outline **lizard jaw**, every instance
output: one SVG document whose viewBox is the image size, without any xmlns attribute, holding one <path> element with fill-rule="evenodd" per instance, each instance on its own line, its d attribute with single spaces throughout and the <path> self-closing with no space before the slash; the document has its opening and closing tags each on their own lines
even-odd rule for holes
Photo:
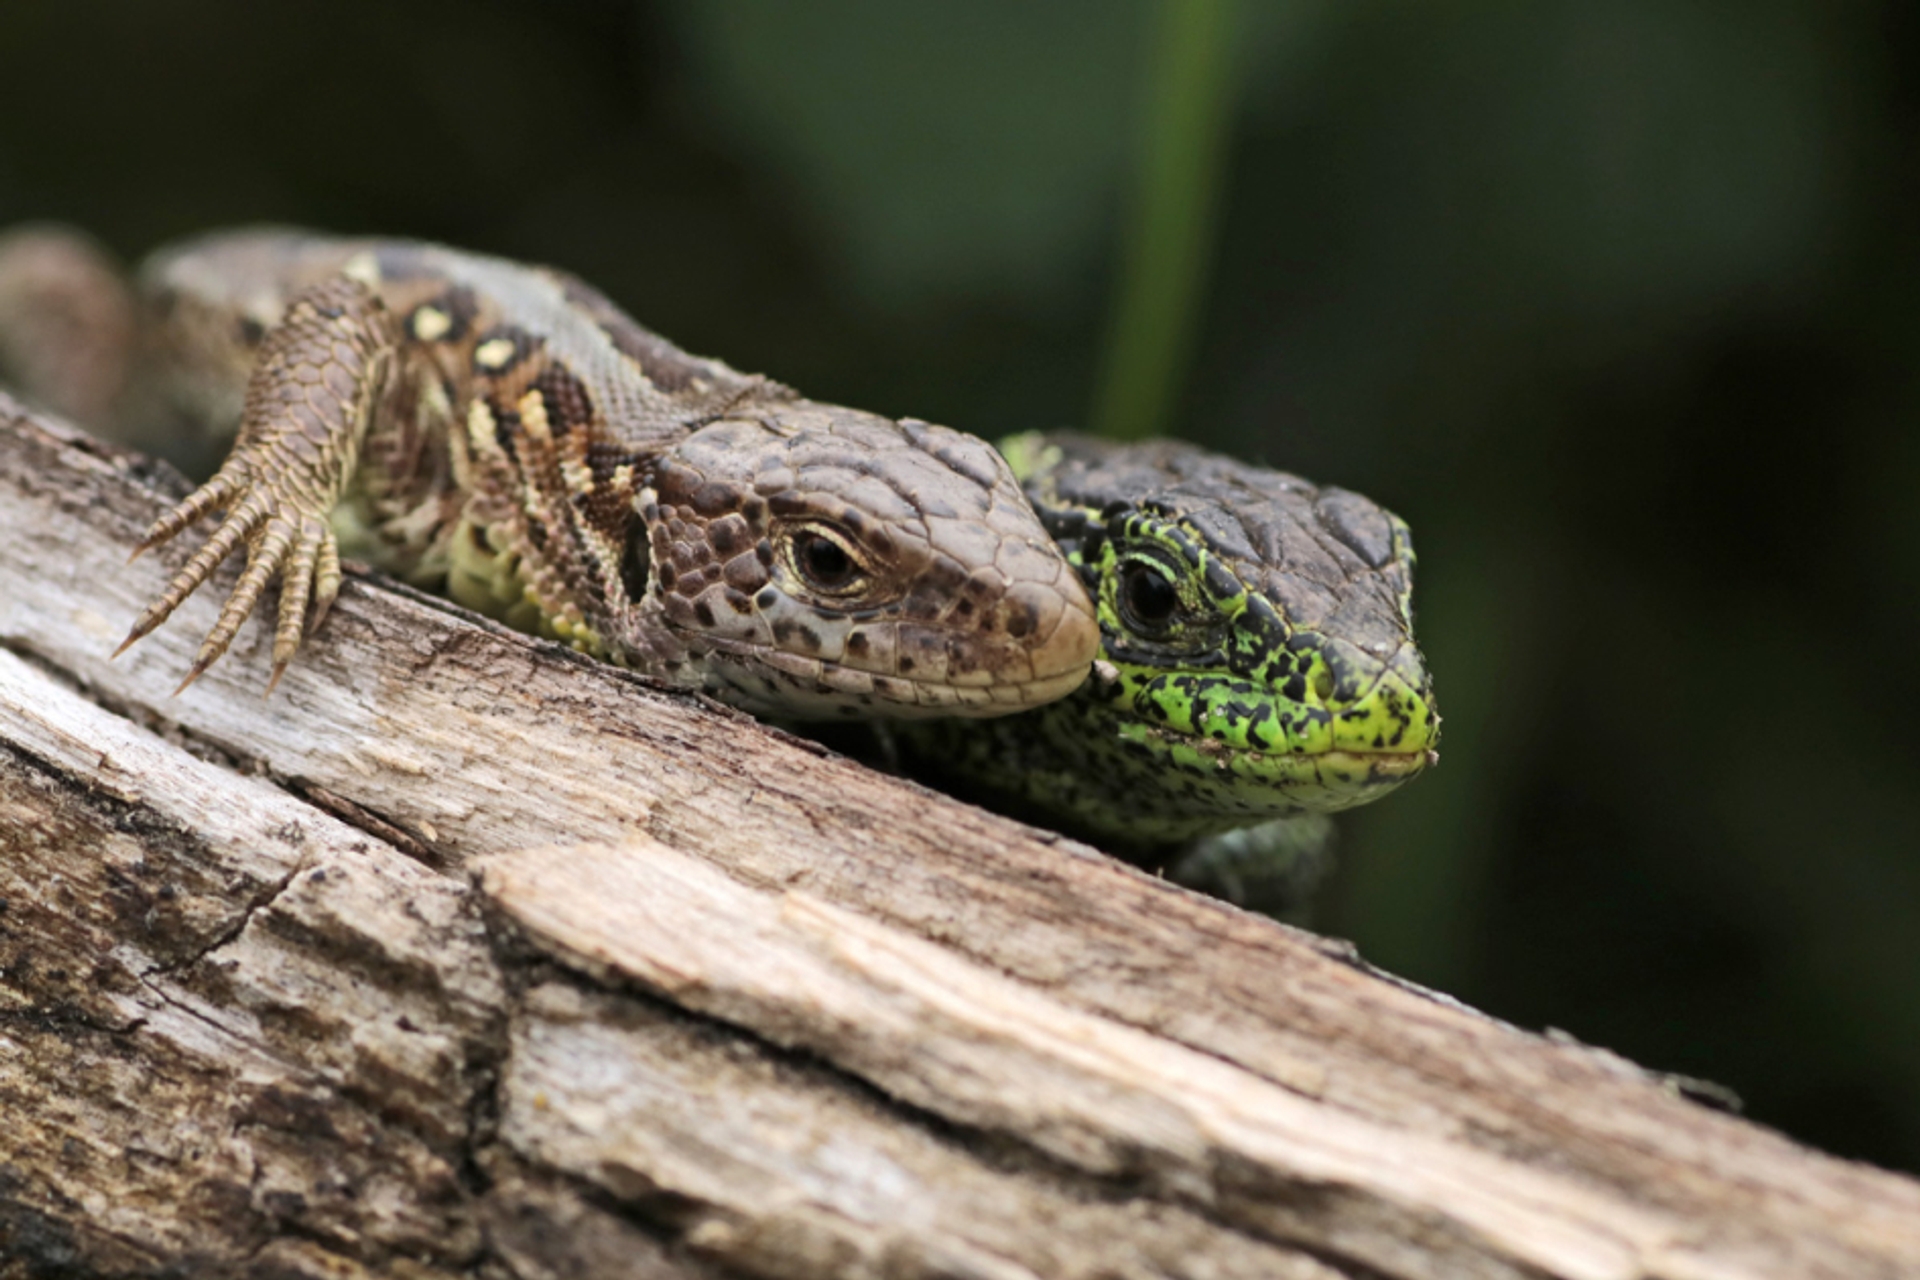
<svg viewBox="0 0 1920 1280">
<path fill-rule="evenodd" d="M 756 644 L 703 638 L 709 672 L 709 691 L 724 701 L 756 713 L 806 719 L 846 718 L 853 715 L 908 719 L 935 717 L 987 718 L 1017 713 L 1068 696 L 1087 679 L 1087 640 L 1073 625 L 1063 625 L 1047 643 L 1029 652 L 1032 673 L 1011 677 L 982 670 L 964 682 L 945 675 L 917 676 L 864 669 L 851 664 Z"/>
</svg>

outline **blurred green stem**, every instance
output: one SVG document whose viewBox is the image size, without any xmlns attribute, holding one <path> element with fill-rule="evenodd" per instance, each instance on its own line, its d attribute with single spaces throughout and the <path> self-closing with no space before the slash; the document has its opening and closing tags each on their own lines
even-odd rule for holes
<svg viewBox="0 0 1920 1280">
<path fill-rule="evenodd" d="M 1153 0 L 1148 92 L 1139 139 L 1139 158 L 1121 250 L 1120 279 L 1092 421 L 1098 432 L 1111 438 L 1132 439 L 1165 432 L 1195 343 L 1198 305 L 1208 272 L 1234 80 L 1231 73 L 1234 0 Z"/>
</svg>

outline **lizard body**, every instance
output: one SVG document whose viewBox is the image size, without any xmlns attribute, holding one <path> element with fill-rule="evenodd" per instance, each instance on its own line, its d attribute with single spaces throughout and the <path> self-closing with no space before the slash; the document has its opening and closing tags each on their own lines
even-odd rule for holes
<svg viewBox="0 0 1920 1280">
<path fill-rule="evenodd" d="M 1122 446 L 1068 434 L 1033 433 L 1002 443 L 1043 521 L 1077 569 L 1096 603 L 1104 645 L 1092 678 L 1068 698 L 998 722 L 907 726 L 896 737 L 918 770 L 997 806 L 1139 860 L 1175 864 L 1190 842 L 1236 834 L 1193 855 L 1211 880 L 1232 859 L 1255 863 L 1278 847 L 1294 854 L 1326 827 L 1310 821 L 1250 846 L 1242 829 L 1361 805 L 1402 785 L 1434 761 L 1439 722 L 1432 686 L 1411 629 L 1412 545 L 1405 523 L 1362 496 L 1168 441 Z"/>
<path fill-rule="evenodd" d="M 133 385 L 196 418 L 239 423 L 235 447 L 215 476 L 153 527 L 140 549 L 162 544 L 217 510 L 226 513 L 212 535 L 134 626 L 128 645 L 155 628 L 236 549 L 248 564 L 187 679 L 218 659 L 272 581 L 281 585 L 273 648 L 276 678 L 339 589 L 340 540 L 379 566 L 516 625 L 762 713 L 791 717 L 999 715 L 1064 695 L 1082 680 L 1099 641 L 1089 602 L 1076 576 L 1036 520 L 1006 464 L 987 444 L 946 428 L 814 402 L 773 381 L 686 353 L 634 322 L 597 291 L 562 273 L 423 243 L 259 231 L 222 233 L 157 254 L 142 272 L 146 339 Z M 32 253 L 35 233 L 0 250 L 0 291 Z"/>
</svg>

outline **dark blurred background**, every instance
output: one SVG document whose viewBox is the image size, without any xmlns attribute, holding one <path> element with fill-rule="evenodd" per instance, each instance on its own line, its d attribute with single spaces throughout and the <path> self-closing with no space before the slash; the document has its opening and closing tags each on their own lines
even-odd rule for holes
<svg viewBox="0 0 1920 1280">
<path fill-rule="evenodd" d="M 1420 625 L 1447 720 L 1440 769 L 1346 823 L 1343 866 L 1320 920 L 1380 964 L 1528 1027 L 1555 1026 L 1651 1065 L 1729 1084 L 1758 1119 L 1846 1155 L 1920 1170 L 1920 196 L 1920 14 L 1909 5 L 1795 0 L 1540 0 L 1530 5 L 1426 6 L 1311 0 L 1050 0 L 748 2 L 68 0 L 0 11 L 0 221 L 71 219 L 131 258 L 171 236 L 235 222 L 278 221 L 424 237 L 575 269 L 679 343 L 836 400 L 994 435 L 1035 426 L 1155 427 L 1373 495 L 1409 519 L 1421 550 Z"/>
</svg>

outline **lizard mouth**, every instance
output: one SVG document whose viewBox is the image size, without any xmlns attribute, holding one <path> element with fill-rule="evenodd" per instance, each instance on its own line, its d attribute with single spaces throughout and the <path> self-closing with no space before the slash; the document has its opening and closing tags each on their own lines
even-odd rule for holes
<svg viewBox="0 0 1920 1280">
<path fill-rule="evenodd" d="M 1439 760 L 1437 750 L 1425 745 L 1413 750 L 1370 750 L 1339 747 L 1317 751 L 1269 750 L 1234 746 L 1159 726 L 1120 725 L 1119 736 L 1159 757 L 1167 768 L 1187 776 L 1198 787 L 1221 809 L 1281 813 L 1302 811 L 1333 812 L 1367 803 L 1406 783 Z"/>
<path fill-rule="evenodd" d="M 1066 627 L 1061 632 L 1016 665 L 1010 663 L 997 672 L 981 667 L 957 674 L 923 676 L 870 670 L 847 663 L 744 642 L 710 640 L 711 692 L 725 701 L 756 713 L 804 719 L 965 717 L 981 718 L 1011 715 L 1067 696 L 1087 679 L 1093 653 Z"/>
<path fill-rule="evenodd" d="M 875 617 L 768 608 L 730 634 L 718 629 L 675 628 L 710 667 L 707 686 L 717 697 L 750 711 L 792 719 L 998 717 L 1027 710 L 1069 695 L 1086 680 L 1100 649 L 1100 628 L 1085 597 L 1046 600 L 1042 608 L 1031 603 L 1031 584 L 1019 584 L 1006 593 L 1007 608 L 974 607 L 971 626 L 935 619 Z"/>
</svg>

